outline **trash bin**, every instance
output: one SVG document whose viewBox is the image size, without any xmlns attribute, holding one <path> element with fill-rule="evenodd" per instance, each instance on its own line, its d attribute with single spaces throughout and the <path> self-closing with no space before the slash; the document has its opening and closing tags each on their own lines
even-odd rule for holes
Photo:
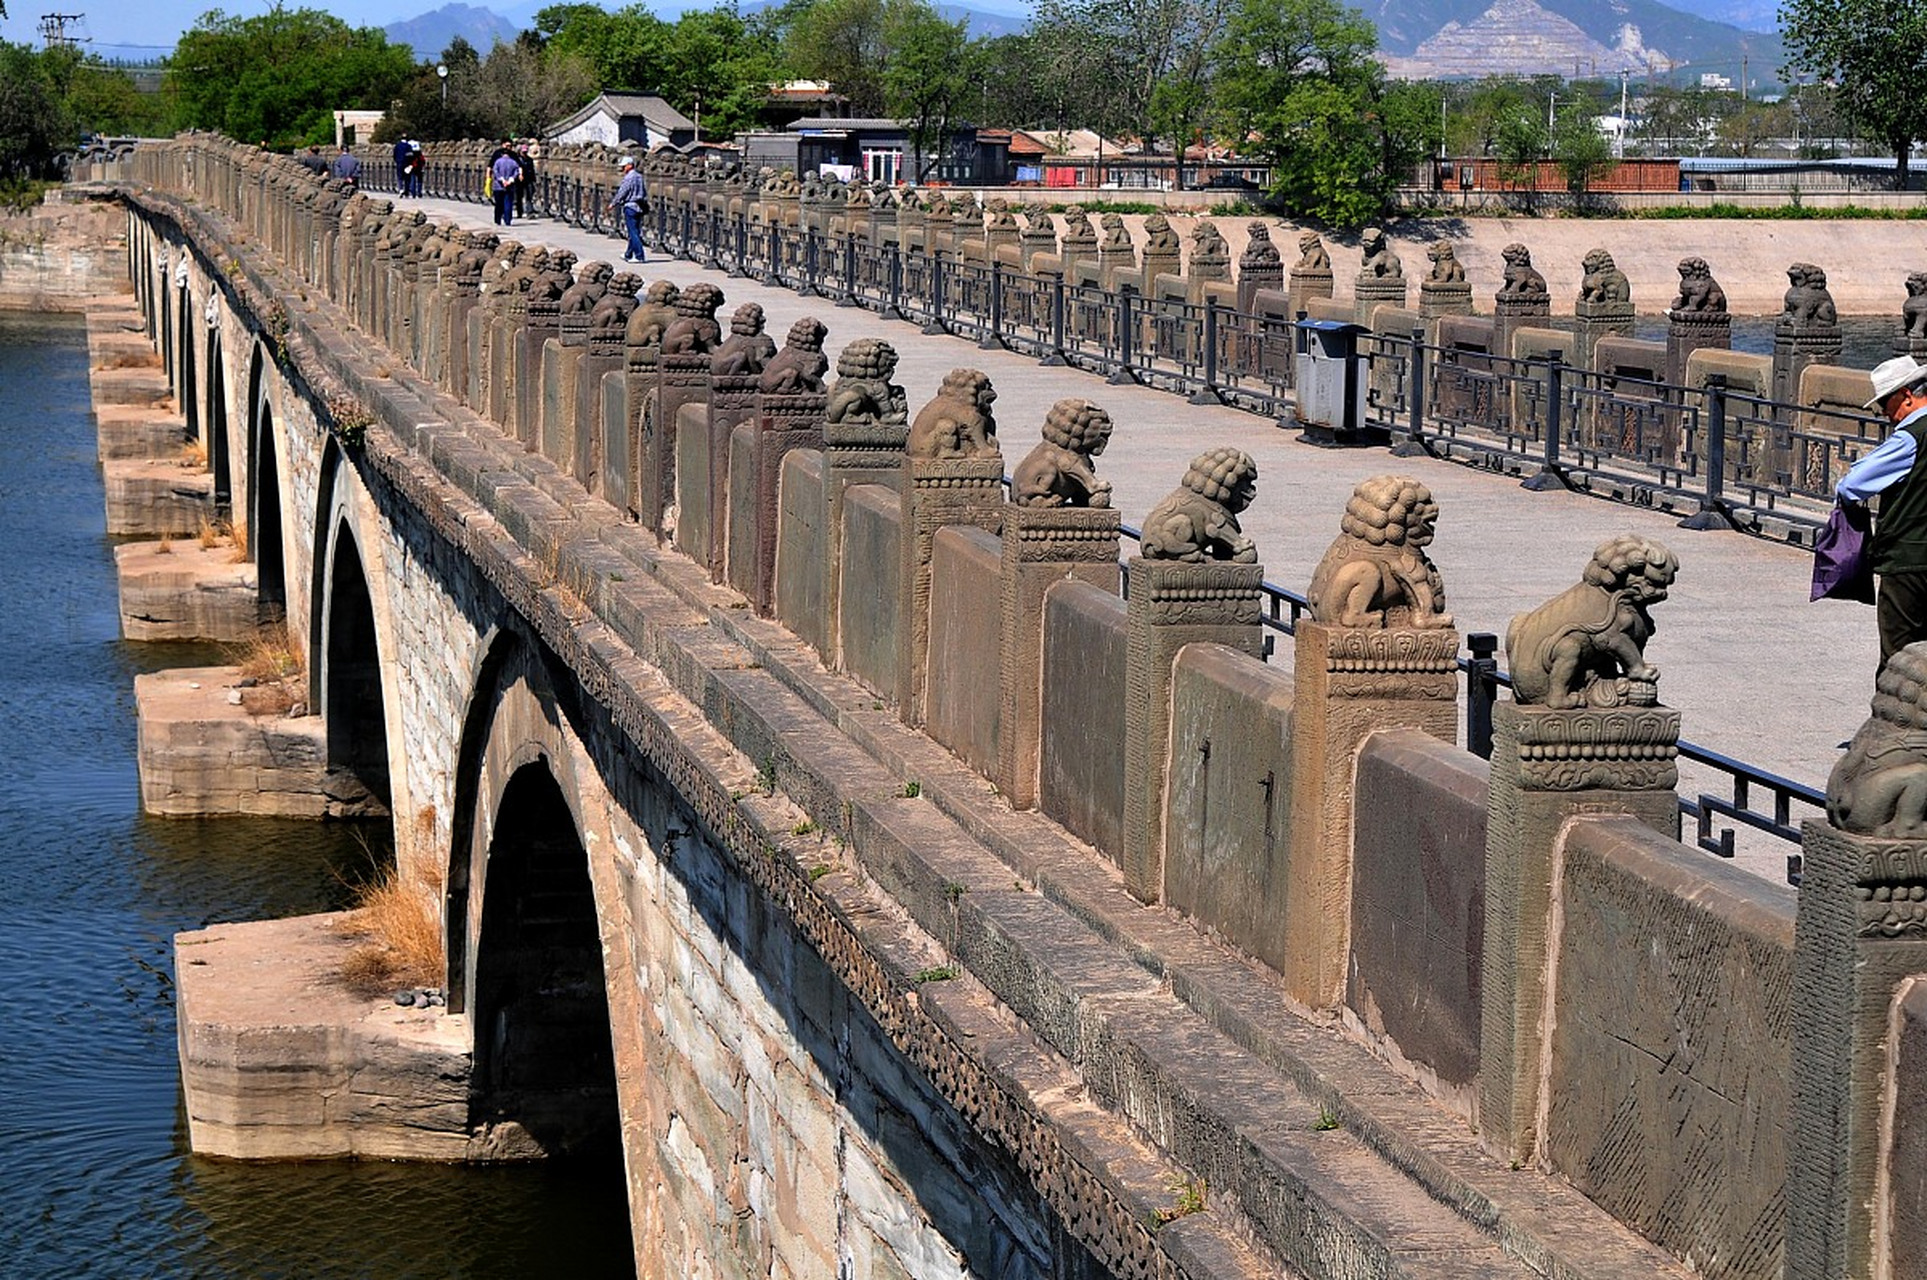
<svg viewBox="0 0 1927 1280">
<path fill-rule="evenodd" d="M 1356 344 L 1365 327 L 1346 321 L 1302 319 L 1295 322 L 1298 336 L 1294 384 L 1298 399 L 1297 416 L 1305 440 L 1325 445 L 1360 445 L 1370 443 L 1366 426 L 1366 402 L 1368 378 Z"/>
</svg>

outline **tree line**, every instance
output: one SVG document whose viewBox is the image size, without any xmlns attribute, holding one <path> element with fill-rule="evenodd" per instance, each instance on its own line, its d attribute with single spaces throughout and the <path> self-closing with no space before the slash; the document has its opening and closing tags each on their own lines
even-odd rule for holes
<svg viewBox="0 0 1927 1280">
<path fill-rule="evenodd" d="M 601 91 L 656 92 L 718 139 L 755 125 L 772 81 L 826 80 L 858 116 L 903 119 L 921 153 L 938 154 L 965 124 L 1050 131 L 1086 127 L 1160 155 L 1215 141 L 1267 165 L 1281 209 L 1349 226 L 1376 215 L 1427 156 L 1490 156 L 1519 173 L 1550 158 L 1579 190 L 1613 157 L 1596 118 L 1618 110 L 1619 83 L 1494 77 L 1472 82 L 1405 82 L 1385 75 L 1372 23 L 1340 0 L 1038 0 L 1022 33 L 975 37 L 925 0 L 788 0 L 747 12 L 730 3 L 664 20 L 639 3 L 612 12 L 584 2 L 542 8 L 528 30 L 483 52 L 458 38 L 439 58 L 446 77 L 374 28 L 354 28 L 319 10 L 279 8 L 255 16 L 205 13 L 163 65 L 159 94 L 137 94 L 125 73 L 69 50 L 0 46 L 0 175 L 35 170 L 84 131 L 145 134 L 200 127 L 282 148 L 332 140 L 334 109 L 387 110 L 384 134 L 437 138 L 533 136 Z M 1876 88 L 1847 80 L 1857 56 L 1850 40 L 1822 36 L 1847 13 L 1884 13 L 1888 32 L 1927 0 L 1787 0 L 1788 45 L 1815 80 L 1779 104 L 1657 84 L 1640 88 L 1642 126 L 1623 138 L 1630 151 L 1749 154 L 1767 139 L 1805 132 L 1810 140 L 1863 130 L 1897 148 L 1927 127 L 1927 109 L 1908 76 L 1899 119 Z"/>
</svg>

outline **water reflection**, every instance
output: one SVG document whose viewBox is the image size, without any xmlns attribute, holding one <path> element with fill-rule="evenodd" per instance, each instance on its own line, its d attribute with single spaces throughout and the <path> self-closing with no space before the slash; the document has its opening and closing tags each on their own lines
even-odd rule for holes
<svg viewBox="0 0 1927 1280">
<path fill-rule="evenodd" d="M 206 923 L 335 909 L 367 867 L 382 838 L 362 826 L 261 820 L 155 821 L 139 814 L 132 685 L 137 672 L 221 660 L 210 648 L 121 643 L 86 379 L 84 330 L 76 319 L 0 315 L 0 389 L 32 388 L 33 395 L 0 395 L 0 739 L 9 749 L 0 785 L 0 1147 L 9 1153 L 8 1177 L 0 1183 L 0 1277 L 427 1277 L 628 1276 L 628 1226 L 619 1167 L 531 1166 L 501 1169 L 334 1163 L 253 1165 L 189 1157 L 176 1070 L 171 935 Z"/>
</svg>

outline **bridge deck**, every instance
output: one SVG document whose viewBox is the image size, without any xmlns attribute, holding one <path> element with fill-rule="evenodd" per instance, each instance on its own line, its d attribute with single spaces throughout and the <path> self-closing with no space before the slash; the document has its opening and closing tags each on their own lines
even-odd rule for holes
<svg viewBox="0 0 1927 1280">
<path fill-rule="evenodd" d="M 1226 443 L 1247 450 L 1260 464 L 1259 500 L 1243 519 L 1272 581 L 1301 592 L 1335 532 L 1346 499 L 1358 479 L 1391 470 L 1414 475 L 1430 486 L 1444 508 L 1433 551 L 1461 631 L 1504 633 L 1510 618 L 1570 586 L 1600 540 L 1627 531 L 1662 539 L 1679 555 L 1683 569 L 1670 599 L 1656 611 L 1660 629 L 1651 651 L 1665 675 L 1661 697 L 1682 711 L 1685 736 L 1707 747 L 1809 785 L 1822 786 L 1842 744 L 1866 716 L 1877 652 L 1873 610 L 1836 602 L 1808 603 L 1809 552 L 1740 534 L 1682 531 L 1671 516 L 1573 493 L 1526 493 L 1513 478 L 1428 458 L 1391 458 L 1382 450 L 1329 450 L 1311 446 L 1265 419 L 1232 408 L 1192 406 L 1179 396 L 1140 387 L 1115 387 L 1077 369 L 1040 367 L 1033 359 L 923 332 L 917 327 L 674 260 L 652 257 L 642 274 L 686 284 L 705 279 L 723 288 L 731 307 L 750 300 L 762 305 L 778 340 L 794 319 L 813 313 L 829 325 L 831 354 L 855 336 L 885 337 L 901 353 L 900 378 L 915 406 L 930 396 L 944 373 L 960 364 L 983 368 L 999 389 L 998 417 L 1006 457 L 1014 463 L 1034 442 L 1046 408 L 1057 398 L 1080 395 L 1107 406 L 1119 426 L 1100 464 L 1127 523 L 1134 523 L 1178 481 L 1188 460 L 1204 448 Z M 517 223 L 511 234 L 520 241 L 568 248 L 585 261 L 615 259 L 621 242 L 539 217 Z M 1742 835 L 1740 863 L 1775 880 L 1783 879 L 1789 845 Z M 421 200 L 423 210 L 466 227 L 488 227 L 488 209 L 455 201 Z M 1724 791 L 1709 773 L 1682 768 L 1682 789 Z M 1289 664 L 1288 644 L 1273 661 Z"/>
</svg>

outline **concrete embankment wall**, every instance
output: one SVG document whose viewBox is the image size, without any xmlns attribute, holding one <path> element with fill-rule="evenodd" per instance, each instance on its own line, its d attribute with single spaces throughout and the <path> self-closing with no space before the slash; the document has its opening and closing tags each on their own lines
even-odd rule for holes
<svg viewBox="0 0 1927 1280">
<path fill-rule="evenodd" d="M 0 309 L 31 311 L 82 311 L 88 298 L 129 291 L 126 257 L 126 213 L 116 204 L 92 199 L 73 189 L 57 190 L 46 203 L 26 211 L 0 213 Z"/>
</svg>

